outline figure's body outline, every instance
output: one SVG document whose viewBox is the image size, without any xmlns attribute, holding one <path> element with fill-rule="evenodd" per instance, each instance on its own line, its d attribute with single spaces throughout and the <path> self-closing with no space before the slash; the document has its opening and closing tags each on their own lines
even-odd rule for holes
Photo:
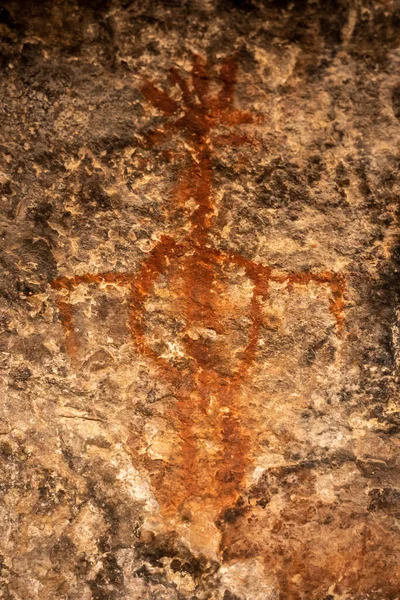
<svg viewBox="0 0 400 600">
<path fill-rule="evenodd" d="M 183 169 L 175 191 L 176 200 L 183 204 L 194 199 L 195 207 L 190 216 L 191 229 L 187 235 L 179 240 L 164 234 L 136 273 L 113 273 L 89 274 L 58 278 L 52 282 L 53 289 L 71 292 L 79 285 L 92 283 L 130 287 L 130 329 L 135 346 L 139 352 L 156 362 L 168 380 L 175 384 L 177 400 L 175 411 L 182 444 L 180 451 L 188 474 L 181 490 L 174 490 L 176 501 L 170 501 L 169 513 L 173 514 L 186 499 L 196 495 L 205 498 L 219 497 L 218 503 L 226 506 L 235 500 L 245 476 L 248 446 L 247 438 L 243 433 L 233 390 L 238 390 L 244 381 L 255 358 L 262 325 L 262 303 L 268 300 L 269 282 L 286 283 L 288 288 L 311 283 L 328 286 L 330 290 L 329 308 L 336 321 L 338 332 L 342 333 L 344 322 L 343 317 L 345 282 L 344 275 L 328 271 L 318 274 L 306 272 L 283 274 L 231 252 L 221 252 L 210 243 L 208 234 L 212 226 L 214 209 L 212 186 L 213 177 L 211 160 L 213 147 L 223 144 L 251 144 L 254 140 L 246 134 L 237 135 L 230 133 L 212 139 L 212 129 L 221 124 L 229 127 L 254 123 L 255 119 L 251 113 L 233 108 L 233 93 L 237 75 L 238 61 L 236 56 L 230 56 L 223 61 L 219 72 L 220 90 L 216 96 L 209 97 L 209 64 L 198 56 L 194 56 L 190 81 L 191 88 L 176 69 L 170 69 L 169 80 L 180 89 L 184 108 L 183 115 L 180 103 L 148 81 L 142 88 L 142 92 L 149 102 L 168 119 L 163 128 L 153 132 L 148 137 L 149 145 L 155 145 L 175 131 L 182 133 L 189 148 L 188 165 Z M 201 297 L 224 266 L 232 265 L 242 270 L 253 286 L 250 310 L 251 325 L 248 335 L 248 343 L 242 354 L 240 366 L 230 376 L 221 376 L 213 367 L 207 366 L 193 343 L 188 339 L 184 348 L 192 360 L 192 373 L 182 383 L 180 370 L 155 352 L 146 341 L 146 301 L 150 296 L 158 277 L 166 273 L 174 261 L 182 261 L 188 289 L 195 284 L 194 271 L 201 268 L 204 273 L 198 292 Z M 220 454 L 211 466 L 214 472 L 207 473 L 207 465 L 200 467 L 199 449 L 196 445 L 195 420 L 206 414 L 207 394 L 216 394 L 220 416 L 214 426 L 220 431 L 221 445 Z M 72 305 L 64 298 L 58 300 L 59 313 L 66 332 L 66 350 L 71 357 L 77 354 L 79 346 L 74 327 Z M 198 406 L 190 405 L 189 398 L 198 398 Z M 208 486 L 203 482 L 209 476 L 214 479 Z M 209 320 L 213 320 L 212 307 L 209 311 Z"/>
</svg>

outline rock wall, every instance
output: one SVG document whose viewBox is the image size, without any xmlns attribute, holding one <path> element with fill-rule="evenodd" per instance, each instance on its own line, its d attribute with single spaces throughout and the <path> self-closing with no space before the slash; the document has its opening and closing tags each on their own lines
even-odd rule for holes
<svg viewBox="0 0 400 600">
<path fill-rule="evenodd" d="M 169 0 L 3 0 L 0 9 L 0 198 L 0 320 L 0 459 L 0 597 L 6 600 L 393 600 L 400 599 L 399 296 L 400 4 L 395 0 Z"/>
</svg>

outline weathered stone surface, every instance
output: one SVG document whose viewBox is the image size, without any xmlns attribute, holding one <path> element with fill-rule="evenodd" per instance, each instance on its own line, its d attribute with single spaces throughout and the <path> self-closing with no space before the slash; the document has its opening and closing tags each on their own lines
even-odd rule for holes
<svg viewBox="0 0 400 600">
<path fill-rule="evenodd" d="M 0 120 L 1 264 L 0 290 L 1 410 L 0 597 L 10 600 L 146 600 L 394 600 L 400 598 L 400 483 L 398 385 L 398 228 L 400 116 L 400 5 L 392 0 L 317 1 L 205 0 L 159 2 L 112 0 L 2 1 L 0 10 L 1 114 Z"/>
</svg>

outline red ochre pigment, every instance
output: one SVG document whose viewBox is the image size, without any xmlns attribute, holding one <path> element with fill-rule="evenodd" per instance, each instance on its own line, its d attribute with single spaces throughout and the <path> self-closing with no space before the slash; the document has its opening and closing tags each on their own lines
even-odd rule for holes
<svg viewBox="0 0 400 600">
<path fill-rule="evenodd" d="M 255 123 L 257 119 L 251 113 L 234 108 L 233 98 L 238 68 L 238 59 L 234 55 L 225 59 L 219 70 L 220 92 L 214 97 L 209 96 L 210 64 L 195 55 L 189 83 L 173 68 L 169 74 L 171 83 L 179 87 L 182 95 L 182 103 L 177 102 L 149 81 L 142 88 L 142 93 L 149 102 L 169 119 L 163 128 L 149 134 L 147 141 L 151 147 L 161 142 L 176 131 L 183 136 L 190 150 L 174 191 L 177 204 L 185 205 L 190 199 L 196 205 L 190 217 L 191 229 L 185 238 L 178 241 L 169 236 L 163 236 L 136 273 L 104 273 L 58 278 L 51 283 L 54 289 L 72 292 L 78 285 L 94 283 L 129 287 L 131 292 L 130 309 L 130 330 L 137 350 L 154 361 L 173 387 L 176 401 L 170 415 L 180 439 L 180 445 L 167 468 L 164 464 L 153 473 L 152 481 L 163 515 L 170 517 L 185 513 L 185 502 L 197 497 L 214 515 L 237 500 L 249 461 L 249 437 L 241 424 L 244 407 L 241 398 L 241 389 L 256 355 L 263 319 L 261 309 L 268 296 L 270 282 L 286 282 L 289 292 L 296 285 L 314 284 L 328 286 L 330 291 L 329 308 L 336 321 L 338 333 L 342 333 L 345 284 L 344 276 L 333 272 L 278 274 L 267 267 L 230 252 L 221 252 L 212 246 L 209 235 L 214 213 L 212 154 L 214 146 L 252 144 L 256 141 L 244 134 L 211 135 L 218 125 L 232 126 Z M 146 340 L 146 301 L 151 297 L 157 279 L 162 275 L 167 276 L 170 287 L 178 277 L 182 282 L 179 311 L 189 324 L 223 334 L 224 313 L 228 316 L 232 307 L 223 292 L 224 269 L 239 268 L 251 282 L 253 289 L 249 312 L 250 322 L 247 344 L 234 369 L 217 369 L 218 358 L 210 345 L 186 335 L 183 339 L 185 351 L 191 366 L 185 373 L 152 350 Z M 75 334 L 72 304 L 64 299 L 57 302 L 60 318 L 66 333 L 66 350 L 71 357 L 76 356 L 79 345 Z M 215 449 L 211 454 L 200 440 L 209 440 Z M 219 281 L 219 294 L 212 290 Z"/>
</svg>

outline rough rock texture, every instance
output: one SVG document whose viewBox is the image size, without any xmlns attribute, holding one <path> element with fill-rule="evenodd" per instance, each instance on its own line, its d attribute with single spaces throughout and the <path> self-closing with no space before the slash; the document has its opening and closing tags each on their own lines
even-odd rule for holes
<svg viewBox="0 0 400 600">
<path fill-rule="evenodd" d="M 1 265 L 0 288 L 1 411 L 0 598 L 16 600 L 394 600 L 400 598 L 400 480 L 398 386 L 398 235 L 400 118 L 400 4 L 394 0 L 192 0 L 41 0 L 2 0 L 0 10 L 0 121 Z"/>
</svg>

